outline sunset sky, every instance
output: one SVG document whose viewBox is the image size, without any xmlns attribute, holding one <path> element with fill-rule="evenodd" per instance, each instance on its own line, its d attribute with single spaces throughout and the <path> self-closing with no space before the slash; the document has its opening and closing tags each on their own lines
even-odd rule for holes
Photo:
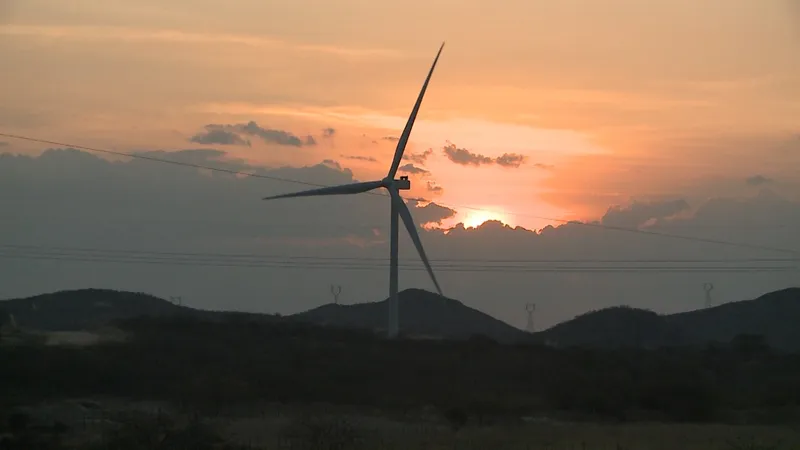
<svg viewBox="0 0 800 450">
<path fill-rule="evenodd" d="M 536 0 L 274 1 L 252 0 L 0 0 L 0 133 L 123 152 L 146 152 L 164 159 L 260 174 L 266 178 L 235 178 L 226 174 L 97 153 L 62 150 L 67 146 L 0 136 L 0 299 L 89 286 L 183 296 L 191 306 L 292 313 L 328 302 L 330 282 L 344 285 L 343 303 L 374 301 L 387 298 L 388 201 L 371 195 L 264 202 L 260 198 L 308 188 L 285 179 L 327 185 L 384 177 L 399 135 L 440 44 L 446 42 L 401 165 L 414 186 L 405 195 L 423 241 L 445 294 L 515 325 L 525 321 L 524 304 L 536 301 L 538 323 L 548 326 L 594 308 L 624 304 L 672 313 L 703 305 L 703 283 L 713 282 L 718 302 L 742 300 L 797 283 L 800 217 L 800 2 L 793 0 Z M 336 263 L 329 267 L 227 267 L 228 262 L 251 252 L 267 259 L 285 255 L 317 261 L 376 261 L 367 272 Z M 433 288 L 406 233 L 400 232 L 400 288 Z M 181 254 L 166 262 L 83 261 L 81 246 L 127 258 L 142 251 Z M 647 272 L 613 267 L 618 259 L 641 269 L 640 259 L 681 266 Z M 674 262 L 699 258 L 739 265 L 734 272 Z M 220 255 L 198 267 L 178 264 L 192 251 Z M 491 261 L 524 261 L 524 271 L 493 267 Z M 771 268 L 751 267 L 766 257 Z M 600 227 L 564 222 L 599 221 Z"/>
<path fill-rule="evenodd" d="M 475 225 L 488 218 L 537 229 L 549 222 L 536 217 L 596 219 L 611 205 L 626 204 L 633 199 L 702 198 L 721 193 L 738 194 L 748 189 L 742 180 L 757 175 L 782 182 L 775 188 L 797 198 L 800 155 L 785 148 L 799 138 L 800 100 L 800 8 L 795 0 L 542 1 L 410 0 L 399 2 L 296 0 L 286 2 L 185 0 L 95 1 L 5 0 L 0 8 L 0 48 L 4 61 L 0 77 L 0 126 L 3 132 L 124 151 L 215 147 L 254 164 L 303 166 L 333 160 L 362 180 L 384 176 L 398 136 L 440 42 L 447 42 L 408 147 L 409 154 L 428 156 L 412 162 L 413 196 L 435 200 L 459 211 L 454 221 Z M 234 125 L 254 121 L 261 129 L 285 131 L 303 140 L 312 135 L 315 145 L 289 145 L 251 135 L 249 145 L 204 145 L 189 141 L 209 124 Z M 9 142 L 17 153 L 37 153 L 46 147 L 22 142 Z M 498 156 L 523 155 L 522 163 L 499 164 Z"/>
</svg>

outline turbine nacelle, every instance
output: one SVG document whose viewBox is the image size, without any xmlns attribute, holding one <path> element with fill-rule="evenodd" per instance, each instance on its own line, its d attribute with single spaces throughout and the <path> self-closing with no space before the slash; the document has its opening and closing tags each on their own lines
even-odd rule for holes
<svg viewBox="0 0 800 450">
<path fill-rule="evenodd" d="M 393 179 L 389 177 L 384 178 L 381 182 L 383 187 L 389 190 L 393 189 L 400 190 L 410 190 L 411 187 L 411 183 L 408 176 L 400 176 L 400 179 Z"/>
</svg>

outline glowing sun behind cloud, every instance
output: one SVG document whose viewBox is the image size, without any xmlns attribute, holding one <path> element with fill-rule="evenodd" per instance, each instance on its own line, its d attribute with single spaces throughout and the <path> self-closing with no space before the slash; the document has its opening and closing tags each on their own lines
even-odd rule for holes
<svg viewBox="0 0 800 450">
<path fill-rule="evenodd" d="M 466 228 L 476 228 L 487 221 L 497 220 L 507 224 L 509 219 L 503 212 L 499 212 L 492 209 L 485 208 L 467 210 L 463 214 L 462 218 L 458 218 L 457 222 L 462 222 Z"/>
</svg>

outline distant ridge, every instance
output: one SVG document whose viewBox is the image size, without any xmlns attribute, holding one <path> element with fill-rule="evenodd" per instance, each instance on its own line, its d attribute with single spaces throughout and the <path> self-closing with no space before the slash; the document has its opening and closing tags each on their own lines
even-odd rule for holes
<svg viewBox="0 0 800 450">
<path fill-rule="evenodd" d="M 652 311 L 626 307 L 613 307 L 587 313 L 543 331 L 534 334 L 534 340 L 565 346 L 605 347 L 652 347 L 690 345 L 706 345 L 711 342 L 728 343 L 739 334 L 762 335 L 767 344 L 776 349 L 787 351 L 800 351 L 800 288 L 789 288 L 762 295 L 756 299 L 731 302 L 711 308 L 660 316 Z"/>
<path fill-rule="evenodd" d="M 684 346 L 704 346 L 712 342 L 727 343 L 741 334 L 761 335 L 772 348 L 784 351 L 800 351 L 800 288 L 788 288 L 763 295 L 755 299 L 727 303 L 711 308 L 662 316 L 652 311 L 620 306 L 589 312 L 540 332 L 529 334 L 458 301 L 419 289 L 408 289 L 400 293 L 401 336 L 419 339 L 469 339 L 477 337 L 488 338 L 500 343 L 524 342 L 602 348 Z M 296 321 L 322 326 L 331 326 L 385 332 L 388 316 L 387 301 L 349 305 L 330 304 L 285 317 L 267 314 L 208 311 L 179 306 L 149 294 L 101 289 L 82 289 L 57 292 L 19 299 L 0 301 L 0 323 L 5 322 L 10 312 L 20 327 L 52 331 L 75 331 L 101 327 L 114 321 L 145 316 L 156 317 L 181 316 L 215 321 L 230 318 L 243 318 L 268 323 L 280 321 Z"/>
<path fill-rule="evenodd" d="M 55 292 L 25 298 L 0 301 L 0 314 L 13 314 L 18 325 L 22 327 L 50 331 L 73 331 L 97 328 L 118 320 L 147 316 L 152 317 L 188 316 L 211 320 L 219 320 L 232 317 L 243 317 L 256 318 L 266 322 L 273 321 L 297 321 L 315 325 L 362 329 L 385 332 L 388 316 L 388 301 L 351 305 L 328 304 L 308 311 L 280 318 L 275 315 L 201 310 L 175 305 L 168 301 L 148 294 L 102 289 L 82 289 Z M 527 337 L 526 333 L 458 301 L 419 289 L 409 289 L 400 293 L 401 334 L 409 338 L 448 339 L 465 339 L 480 335 L 501 342 L 514 342 Z M 0 317 L 1 324 L 7 317 Z"/>
<path fill-rule="evenodd" d="M 99 327 L 115 320 L 146 316 L 160 317 L 192 313 L 192 309 L 176 305 L 166 300 L 148 294 L 104 289 L 80 289 L 60 291 L 23 298 L 0 301 L 0 314 L 13 314 L 17 324 L 21 327 L 50 331 L 72 331 Z M 6 320 L 6 317 L 0 317 L 0 323 Z"/>
<path fill-rule="evenodd" d="M 399 292 L 401 335 L 411 338 L 428 338 L 467 339 L 479 335 L 504 343 L 516 342 L 527 338 L 528 334 L 483 312 L 465 305 L 459 301 L 420 289 L 409 289 Z M 294 319 L 321 325 L 367 329 L 375 331 L 385 331 L 388 319 L 388 299 L 379 302 L 348 305 L 327 304 L 310 310 L 289 316 Z"/>
</svg>

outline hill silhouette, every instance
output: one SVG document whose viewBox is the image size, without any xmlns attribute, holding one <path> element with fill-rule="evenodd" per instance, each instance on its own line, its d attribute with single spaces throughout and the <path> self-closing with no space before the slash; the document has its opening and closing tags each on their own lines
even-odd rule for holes
<svg viewBox="0 0 800 450">
<path fill-rule="evenodd" d="M 388 315 L 388 300 L 354 305 L 329 304 L 304 312 L 282 318 L 267 314 L 199 310 L 176 305 L 168 301 L 148 294 L 102 289 L 83 289 L 57 292 L 19 299 L 0 301 L 1 324 L 11 312 L 20 327 L 52 331 L 72 331 L 96 328 L 116 321 L 141 317 L 191 316 L 205 320 L 217 321 L 239 316 L 268 322 L 275 321 L 297 321 L 317 325 L 368 330 L 375 332 L 385 332 Z M 400 293 L 400 307 L 401 333 L 407 337 L 425 338 L 466 339 L 479 334 L 500 342 L 514 342 L 526 337 L 525 333 L 480 311 L 469 307 L 458 301 L 419 289 L 408 289 Z"/>
<path fill-rule="evenodd" d="M 188 317 L 215 322 L 226 320 L 245 320 L 269 323 L 281 320 L 277 315 L 227 311 L 202 310 L 174 304 L 164 299 L 145 293 L 92 288 L 60 291 L 23 298 L 4 300 L 0 301 L 0 325 L 8 320 L 9 313 L 13 315 L 18 327 L 47 331 L 75 331 L 99 328 L 117 321 L 146 317 L 157 318 Z"/>
<path fill-rule="evenodd" d="M 526 338 L 527 334 L 520 330 L 476 309 L 467 306 L 459 301 L 420 289 L 407 289 L 399 293 L 399 309 L 400 331 L 403 336 L 413 338 L 469 339 L 478 336 L 487 337 L 498 342 L 507 343 L 516 342 Z M 291 318 L 319 325 L 366 329 L 378 332 L 384 332 L 388 321 L 388 299 L 379 302 L 348 305 L 327 304 L 307 311 L 290 316 Z"/>
<path fill-rule="evenodd" d="M 756 299 L 726 303 L 712 308 L 670 315 L 665 317 L 667 324 L 689 344 L 703 343 L 711 341 L 726 342 L 741 334 L 762 335 L 769 346 L 786 351 L 800 351 L 800 329 L 797 325 L 800 320 L 800 288 L 789 288 L 762 295 Z"/>
<path fill-rule="evenodd" d="M 99 327 L 116 320 L 145 316 L 160 317 L 181 314 L 190 314 L 191 309 L 176 305 L 168 301 L 148 294 L 104 289 L 82 289 L 76 290 L 61 291 L 24 298 L 0 301 L 0 310 L 3 316 L 0 321 L 5 321 L 8 314 L 12 314 L 20 327 L 51 331 L 71 331 Z"/>
<path fill-rule="evenodd" d="M 534 334 L 536 339 L 562 346 L 585 346 L 606 348 L 623 347 L 659 347 L 674 344 L 675 337 L 666 323 L 663 317 L 652 311 L 623 306 L 616 306 L 582 314 L 571 320 L 556 325 L 548 329 Z"/>
<path fill-rule="evenodd" d="M 461 340 L 481 336 L 502 343 L 529 342 L 548 343 L 566 347 L 575 346 L 601 348 L 653 348 L 669 346 L 704 346 L 712 342 L 727 343 L 742 335 L 761 335 L 768 346 L 780 351 L 800 351 L 800 327 L 795 326 L 800 319 L 800 288 L 789 288 L 762 295 L 756 299 L 733 302 L 706 309 L 661 316 L 655 312 L 623 306 L 592 311 L 534 334 L 527 333 L 453 299 L 418 289 L 408 289 L 400 293 L 400 316 L 401 334 L 408 338 L 452 339 Z M 286 317 L 276 315 L 199 310 L 173 304 L 165 300 L 148 294 L 100 289 L 83 289 L 58 292 L 20 299 L 0 301 L 0 324 L 12 313 L 20 327 L 52 331 L 70 331 L 97 328 L 116 321 L 146 316 L 151 317 L 188 316 L 204 320 L 218 321 L 239 318 L 262 323 L 283 322 L 301 322 L 313 325 L 358 329 L 384 333 L 388 318 L 388 300 L 352 305 L 329 304 Z"/>
<path fill-rule="evenodd" d="M 587 313 L 535 334 L 533 338 L 540 342 L 547 342 L 563 346 L 578 346 L 607 348 L 620 347 L 641 347 L 648 348 L 666 346 L 695 345 L 706 345 L 712 342 L 728 343 L 740 335 L 761 335 L 769 346 L 784 351 L 800 351 L 800 328 L 795 325 L 800 319 L 800 288 L 788 288 L 763 295 L 753 300 L 746 300 L 728 303 L 711 308 L 667 315 L 660 315 L 651 311 L 627 307 L 613 307 Z"/>
</svg>

